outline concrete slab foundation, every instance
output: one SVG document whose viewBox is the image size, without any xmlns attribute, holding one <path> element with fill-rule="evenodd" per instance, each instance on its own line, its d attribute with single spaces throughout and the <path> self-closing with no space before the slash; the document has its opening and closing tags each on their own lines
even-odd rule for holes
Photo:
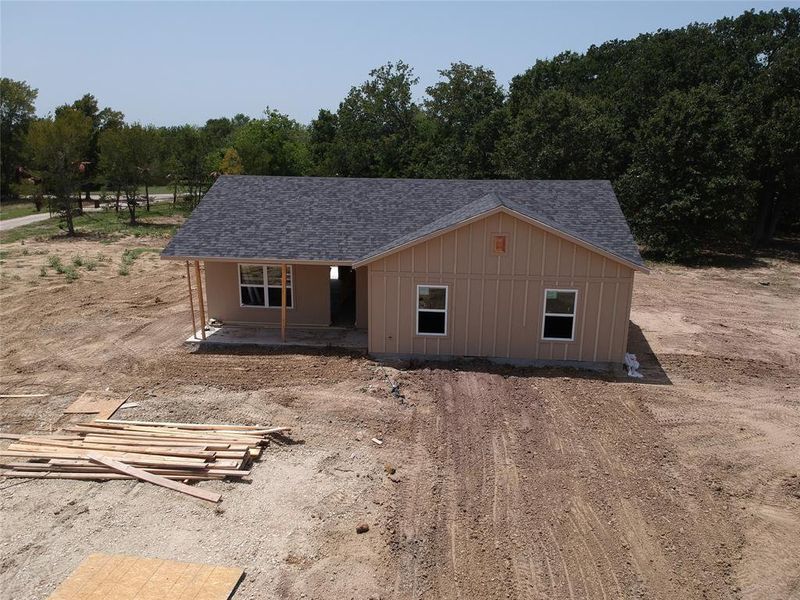
<svg viewBox="0 0 800 600">
<path fill-rule="evenodd" d="M 272 327 L 237 325 L 224 325 L 220 327 L 213 327 L 209 326 L 206 330 L 206 339 L 202 340 L 199 330 L 184 342 L 202 345 L 250 345 L 270 347 L 291 346 L 298 346 L 318 348 L 341 348 L 367 352 L 367 332 L 348 328 L 288 328 L 286 334 L 286 341 L 281 341 L 280 327 Z"/>
</svg>

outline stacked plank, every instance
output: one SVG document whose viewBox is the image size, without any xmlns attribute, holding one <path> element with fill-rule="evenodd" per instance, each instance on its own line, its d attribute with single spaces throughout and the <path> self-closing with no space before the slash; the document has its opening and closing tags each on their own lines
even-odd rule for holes
<svg viewBox="0 0 800 600">
<path fill-rule="evenodd" d="M 272 435 L 286 433 L 290 428 L 218 424 L 171 423 L 104 419 L 65 427 L 62 433 L 42 436 L 2 436 L 16 440 L 0 456 L 19 459 L 15 462 L 0 463 L 7 470 L 0 473 L 4 477 L 87 479 L 91 480 L 138 479 L 150 480 L 139 475 L 144 472 L 169 480 L 192 481 L 222 479 L 245 479 L 250 473 L 250 463 L 259 456 Z M 120 463 L 134 470 L 122 469 Z"/>
</svg>

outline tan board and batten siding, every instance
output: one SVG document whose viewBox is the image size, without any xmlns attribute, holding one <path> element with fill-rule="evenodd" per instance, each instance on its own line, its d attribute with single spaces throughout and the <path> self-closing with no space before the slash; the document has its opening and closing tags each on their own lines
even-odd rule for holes
<svg viewBox="0 0 800 600">
<path fill-rule="evenodd" d="M 281 311 L 279 307 L 263 307 L 241 306 L 239 287 L 238 263 L 205 260 L 206 294 L 209 317 L 218 319 L 224 323 L 259 324 L 279 325 L 281 318 Z M 292 264 L 294 307 L 287 309 L 287 323 L 293 326 L 330 326 L 330 267 L 325 265 Z M 243 264 L 276 264 L 275 262 L 255 261 L 243 261 Z"/>
<path fill-rule="evenodd" d="M 499 212 L 377 260 L 369 264 L 369 351 L 376 354 L 470 356 L 549 361 L 622 362 L 626 348 L 634 271 L 630 267 L 507 214 Z M 544 293 L 547 288 L 578 289 L 574 341 L 542 341 Z M 416 286 L 426 284 L 448 284 L 447 332 L 445 336 L 416 335 Z M 507 234 L 507 251 L 505 255 L 495 255 L 492 250 L 493 234 Z"/>
</svg>

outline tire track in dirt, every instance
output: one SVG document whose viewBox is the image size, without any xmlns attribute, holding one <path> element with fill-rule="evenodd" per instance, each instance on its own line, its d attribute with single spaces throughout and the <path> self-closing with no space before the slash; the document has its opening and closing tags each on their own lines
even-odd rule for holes
<svg viewBox="0 0 800 600">
<path fill-rule="evenodd" d="M 705 491 L 698 472 L 683 469 L 650 413 L 628 397 L 625 386 L 583 379 L 504 376 L 500 373 L 426 369 L 415 373 L 415 385 L 428 393 L 428 401 L 417 397 L 417 413 L 412 422 L 413 437 L 426 451 L 414 457 L 415 466 L 406 486 L 397 492 L 397 522 L 405 525 L 405 542 L 420 550 L 413 560 L 400 561 L 395 588 L 396 598 L 514 598 L 581 599 L 734 597 L 728 565 L 739 540 L 727 509 Z"/>
<path fill-rule="evenodd" d="M 760 364 L 748 359 L 725 359 L 701 357 L 698 364 L 709 373 L 706 381 L 690 373 L 681 375 L 687 380 L 680 393 L 660 394 L 655 398 L 643 398 L 643 403 L 662 426 L 667 438 L 680 448 L 686 462 L 706 472 L 708 488 L 719 501 L 729 504 L 742 522 L 745 543 L 732 566 L 734 580 L 743 598 L 758 600 L 800 597 L 800 503 L 787 487 L 786 482 L 798 477 L 798 449 L 800 445 L 800 406 L 795 395 L 800 373 L 790 364 Z M 675 362 L 676 358 L 666 355 L 665 362 Z"/>
</svg>

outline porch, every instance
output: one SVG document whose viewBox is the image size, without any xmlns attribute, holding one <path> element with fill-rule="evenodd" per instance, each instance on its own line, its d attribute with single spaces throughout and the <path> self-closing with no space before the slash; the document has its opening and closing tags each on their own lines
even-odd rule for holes
<svg viewBox="0 0 800 600">
<path fill-rule="evenodd" d="M 257 262 L 197 261 L 186 261 L 185 267 L 193 335 L 184 342 L 201 346 L 212 345 L 279 347 L 338 348 L 367 352 L 368 337 L 364 327 L 367 321 L 366 304 L 366 268 L 359 270 L 358 286 L 355 271 L 349 267 L 333 267 L 317 265 Z"/>
<path fill-rule="evenodd" d="M 287 328 L 283 337 L 280 327 L 240 325 L 223 325 L 219 327 L 210 326 L 206 328 L 204 340 L 200 329 L 194 335 L 185 340 L 185 343 L 203 346 L 219 345 L 238 346 L 286 347 L 297 346 L 315 348 L 337 348 L 367 352 L 368 343 L 367 331 L 348 328 L 326 327 Z"/>
</svg>

